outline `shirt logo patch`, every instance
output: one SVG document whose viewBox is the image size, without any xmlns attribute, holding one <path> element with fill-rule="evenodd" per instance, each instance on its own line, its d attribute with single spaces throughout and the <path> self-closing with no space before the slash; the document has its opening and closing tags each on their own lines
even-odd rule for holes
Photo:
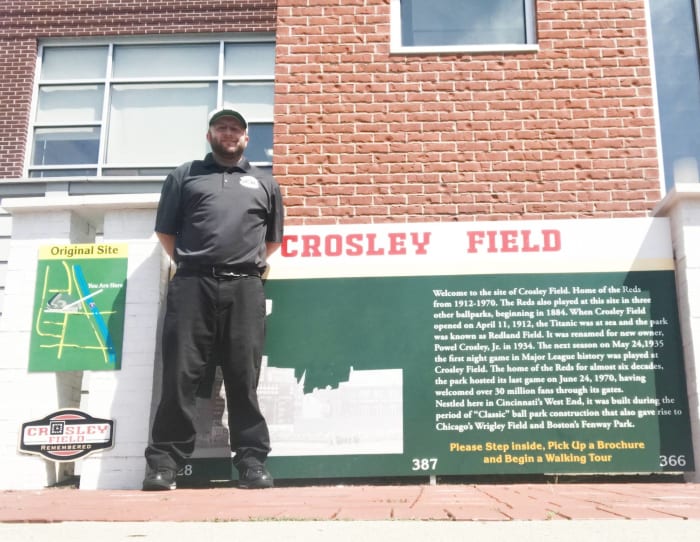
<svg viewBox="0 0 700 542">
<path fill-rule="evenodd" d="M 243 176 L 240 180 L 240 184 L 246 188 L 255 189 L 259 188 L 260 185 L 258 180 L 255 177 L 251 176 Z"/>
</svg>

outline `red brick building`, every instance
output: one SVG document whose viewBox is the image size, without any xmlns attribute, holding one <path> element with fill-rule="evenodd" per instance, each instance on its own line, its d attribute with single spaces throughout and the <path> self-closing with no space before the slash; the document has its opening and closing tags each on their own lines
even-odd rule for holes
<svg viewBox="0 0 700 542">
<path fill-rule="evenodd" d="M 296 204 L 305 220 L 455 220 L 638 215 L 646 213 L 660 197 L 649 48 L 643 2 L 537 2 L 537 51 L 472 54 L 392 54 L 390 46 L 389 2 L 315 2 L 313 7 L 298 6 L 298 2 L 279 2 L 276 125 L 276 173 L 287 187 L 291 214 L 297 215 Z"/>
<path fill-rule="evenodd" d="M 396 53 L 391 50 L 392 21 L 389 0 L 308 2 L 213 1 L 197 2 L 47 2 L 23 0 L 2 9 L 5 23 L 0 31 L 2 78 L 0 100 L 3 128 L 0 138 L 0 178 L 20 179 L 24 174 L 38 44 L 58 38 L 77 43 L 89 37 L 102 37 L 117 41 L 124 36 L 138 36 L 146 40 L 166 35 L 276 33 L 274 172 L 285 187 L 290 218 L 306 222 L 448 220 L 631 216 L 647 213 L 661 197 L 648 29 L 644 0 L 597 2 L 536 2 L 536 41 L 529 50 L 500 52 Z"/>
<path fill-rule="evenodd" d="M 673 0 L 673 5 L 643 0 L 554 2 L 539 0 L 504 0 L 491 4 L 494 24 L 470 14 L 482 28 L 466 28 L 467 38 L 452 39 L 441 26 L 449 18 L 426 2 L 408 2 L 402 15 L 400 0 L 258 1 L 66 1 L 17 0 L 0 9 L 0 196 L 43 195 L 47 189 L 67 189 L 69 193 L 156 192 L 166 170 L 204 151 L 198 119 L 219 100 L 236 105 L 262 89 L 256 114 L 261 113 L 258 161 L 272 167 L 285 192 L 289 223 L 309 223 L 644 216 L 675 183 L 673 167 L 678 163 L 697 182 L 699 123 L 697 50 L 696 1 Z M 168 122 L 139 114 L 155 105 L 125 92 L 120 106 L 113 97 L 114 81 L 141 84 L 150 77 L 149 68 L 173 62 L 135 52 L 141 70 L 127 69 L 127 79 L 114 79 L 104 66 L 94 73 L 62 73 L 62 67 L 87 65 L 83 57 L 58 56 L 55 79 L 42 73 L 42 57 L 54 51 L 102 46 L 113 63 L 112 49 L 167 44 L 177 47 L 208 42 L 214 48 L 234 40 L 262 44 L 264 62 L 251 61 L 252 73 L 206 73 L 209 95 L 191 98 L 183 83 L 201 80 L 205 72 L 180 73 L 175 107 L 191 107 L 187 100 L 199 101 L 186 120 L 165 114 Z M 132 150 L 112 150 L 117 139 L 134 140 L 133 146 L 144 150 L 163 138 L 177 142 L 172 153 L 157 159 Z M 417 35 L 447 36 L 448 45 L 402 46 L 401 35 L 403 24 L 414 24 Z M 66 158 L 66 130 L 81 130 L 78 157 Z M 135 101 L 130 123 L 112 133 L 118 108 Z M 657 25 L 657 79 L 651 52 L 651 22 Z M 225 97 L 227 86 L 240 80 L 250 85 L 247 96 L 236 91 Z M 499 25 L 516 30 L 494 46 Z M 0 241 L 9 239 L 10 218 L 3 216 Z M 426 31 L 409 19 L 409 7 L 425 20 Z M 174 74 L 165 67 L 150 78 L 159 83 Z M 87 91 L 89 84 L 110 90 L 103 97 Z M 132 138 L 146 125 L 154 127 L 139 141 Z M 521 7 L 499 16 L 494 6 Z M 167 99 L 167 85 L 150 102 Z M 93 112 L 79 110 L 85 101 L 94 103 Z M 71 86 L 84 89 L 82 93 L 59 92 Z M 660 134 L 668 140 L 662 160 Z M 8 258 L 0 249 L 0 270 Z M 465 4 L 446 2 L 448 10 Z M 73 161 L 80 164 L 61 169 L 60 165 Z"/>
</svg>

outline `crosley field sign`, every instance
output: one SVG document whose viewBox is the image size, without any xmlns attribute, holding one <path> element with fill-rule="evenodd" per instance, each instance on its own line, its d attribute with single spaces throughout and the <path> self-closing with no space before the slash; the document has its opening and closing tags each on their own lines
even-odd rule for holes
<svg viewBox="0 0 700 542">
<path fill-rule="evenodd" d="M 31 454 L 40 455 L 47 459 L 59 462 L 75 460 L 96 452 L 111 448 L 113 444 L 114 432 L 114 424 L 112 420 L 95 418 L 82 411 L 74 409 L 65 409 L 48 415 L 42 419 L 24 423 L 21 430 L 19 448 L 20 452 Z"/>
</svg>

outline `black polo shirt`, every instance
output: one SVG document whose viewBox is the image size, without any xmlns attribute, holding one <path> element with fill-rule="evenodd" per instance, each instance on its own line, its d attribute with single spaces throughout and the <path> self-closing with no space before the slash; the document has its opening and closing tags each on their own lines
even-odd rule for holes
<svg viewBox="0 0 700 542">
<path fill-rule="evenodd" d="M 237 166 L 228 168 L 217 163 L 210 152 L 203 160 L 197 160 L 183 164 L 169 174 L 163 185 L 157 213 L 155 231 L 176 236 L 175 261 L 196 264 L 222 264 L 256 269 L 262 272 L 266 267 L 265 242 L 281 243 L 283 233 L 283 206 L 279 185 L 271 175 L 253 166 L 244 157 Z"/>
</svg>

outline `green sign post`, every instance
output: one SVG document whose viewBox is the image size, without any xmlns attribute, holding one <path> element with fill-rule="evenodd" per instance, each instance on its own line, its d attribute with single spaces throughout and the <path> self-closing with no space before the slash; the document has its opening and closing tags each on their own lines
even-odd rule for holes
<svg viewBox="0 0 700 542">
<path fill-rule="evenodd" d="M 37 273 L 29 363 L 29 372 L 52 372 L 82 370 L 120 370 L 125 305 L 127 262 L 127 244 L 76 244 L 72 245 L 48 245 L 40 248 Z"/>
</svg>

